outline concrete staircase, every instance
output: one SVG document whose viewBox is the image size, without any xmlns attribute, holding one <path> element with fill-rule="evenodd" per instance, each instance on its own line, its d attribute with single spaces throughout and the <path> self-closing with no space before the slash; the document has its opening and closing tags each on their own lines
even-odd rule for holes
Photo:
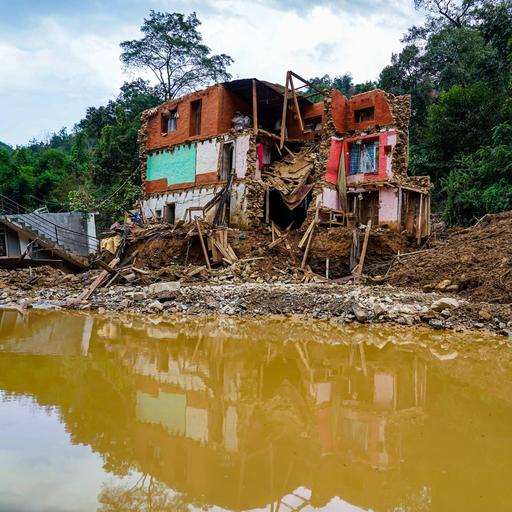
<svg viewBox="0 0 512 512">
<path fill-rule="evenodd" d="M 38 245 L 79 268 L 86 268 L 89 263 L 88 258 L 83 255 L 89 253 L 91 247 L 96 247 L 98 242 L 96 238 L 90 237 L 86 234 L 77 232 L 63 226 L 58 225 L 44 217 L 40 212 L 26 212 L 25 208 L 8 198 L 0 194 L 0 219 L 2 223 L 18 232 L 26 235 L 30 240 L 37 240 Z M 82 253 L 78 254 L 77 249 Z"/>
</svg>

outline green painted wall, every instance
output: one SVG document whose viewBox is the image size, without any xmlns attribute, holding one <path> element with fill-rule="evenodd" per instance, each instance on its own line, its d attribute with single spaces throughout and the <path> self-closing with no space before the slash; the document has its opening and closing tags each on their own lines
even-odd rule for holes
<svg viewBox="0 0 512 512">
<path fill-rule="evenodd" d="M 172 152 L 164 151 L 158 154 L 156 153 L 148 155 L 147 162 L 147 180 L 150 181 L 166 178 L 168 181 L 168 186 L 182 183 L 195 182 L 196 156 L 196 145 L 189 146 L 180 146 Z"/>
</svg>

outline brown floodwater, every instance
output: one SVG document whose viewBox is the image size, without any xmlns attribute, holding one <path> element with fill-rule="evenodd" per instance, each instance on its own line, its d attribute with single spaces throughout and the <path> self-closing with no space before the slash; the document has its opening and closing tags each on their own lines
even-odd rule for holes
<svg viewBox="0 0 512 512">
<path fill-rule="evenodd" d="M 169 319 L 92 315 L 34 310 L 24 316 L 14 311 L 0 311 L 0 512 L 37 511 L 265 511 L 512 511 L 512 348 L 503 340 L 480 336 L 375 327 L 338 327 L 325 322 L 306 323 L 293 319 L 239 320 L 225 318 Z"/>
</svg>

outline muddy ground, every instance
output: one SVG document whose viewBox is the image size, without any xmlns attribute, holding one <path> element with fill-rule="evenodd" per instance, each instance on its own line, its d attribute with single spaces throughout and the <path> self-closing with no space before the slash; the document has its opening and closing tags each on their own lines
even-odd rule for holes
<svg viewBox="0 0 512 512">
<path fill-rule="evenodd" d="M 290 233 L 287 246 L 283 243 L 269 250 L 271 234 L 264 230 L 250 231 L 229 230 L 229 241 L 239 260 L 230 266 L 219 262 L 208 271 L 197 237 L 186 236 L 191 227 L 154 226 L 134 232 L 129 238 L 117 278 L 108 286 L 99 287 L 89 298 L 79 301 L 80 293 L 89 288 L 102 270 L 94 267 L 75 276 L 47 267 L 12 271 L 0 270 L 0 306 L 23 308 L 32 306 L 166 314 L 216 314 L 254 316 L 276 314 L 328 319 L 336 323 L 354 322 L 367 323 L 389 322 L 405 325 L 425 325 L 437 329 L 485 329 L 507 336 L 512 335 L 512 212 L 484 218 L 477 226 L 469 229 L 447 230 L 440 226 L 421 248 L 405 237 L 379 228 L 371 232 L 363 275 L 357 283 L 347 282 L 352 231 L 341 227 L 316 229 L 306 270 L 299 269 L 303 253 L 297 247 L 303 232 Z M 326 258 L 329 258 L 329 279 L 326 279 Z"/>
</svg>

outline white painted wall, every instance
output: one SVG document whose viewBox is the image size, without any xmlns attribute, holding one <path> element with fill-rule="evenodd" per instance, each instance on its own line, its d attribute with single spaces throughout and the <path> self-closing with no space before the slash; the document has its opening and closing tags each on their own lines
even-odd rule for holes
<svg viewBox="0 0 512 512">
<path fill-rule="evenodd" d="M 154 196 L 142 201 L 142 208 L 147 219 L 153 217 L 153 213 L 160 209 L 164 214 L 164 209 L 167 203 L 175 203 L 175 216 L 176 220 L 184 219 L 188 207 L 205 206 L 223 186 L 223 184 L 201 187 L 197 187 L 181 191 L 174 191 Z M 233 187 L 230 201 L 231 221 L 237 224 L 245 224 L 245 214 L 242 210 L 241 206 L 245 203 L 245 184 L 239 183 Z M 214 208 L 208 212 L 207 219 L 211 221 L 216 208 Z M 192 212 L 192 218 L 201 217 L 201 211 L 196 212 Z M 187 213 L 187 221 L 189 217 Z"/>
<path fill-rule="evenodd" d="M 235 139 L 235 162 L 236 176 L 240 179 L 245 177 L 247 170 L 247 156 L 249 149 L 250 135 L 244 135 Z"/>
<path fill-rule="evenodd" d="M 220 143 L 215 140 L 211 141 L 205 141 L 197 143 L 196 160 L 196 174 L 201 174 L 215 172 L 217 171 L 218 158 L 219 158 Z"/>
</svg>

